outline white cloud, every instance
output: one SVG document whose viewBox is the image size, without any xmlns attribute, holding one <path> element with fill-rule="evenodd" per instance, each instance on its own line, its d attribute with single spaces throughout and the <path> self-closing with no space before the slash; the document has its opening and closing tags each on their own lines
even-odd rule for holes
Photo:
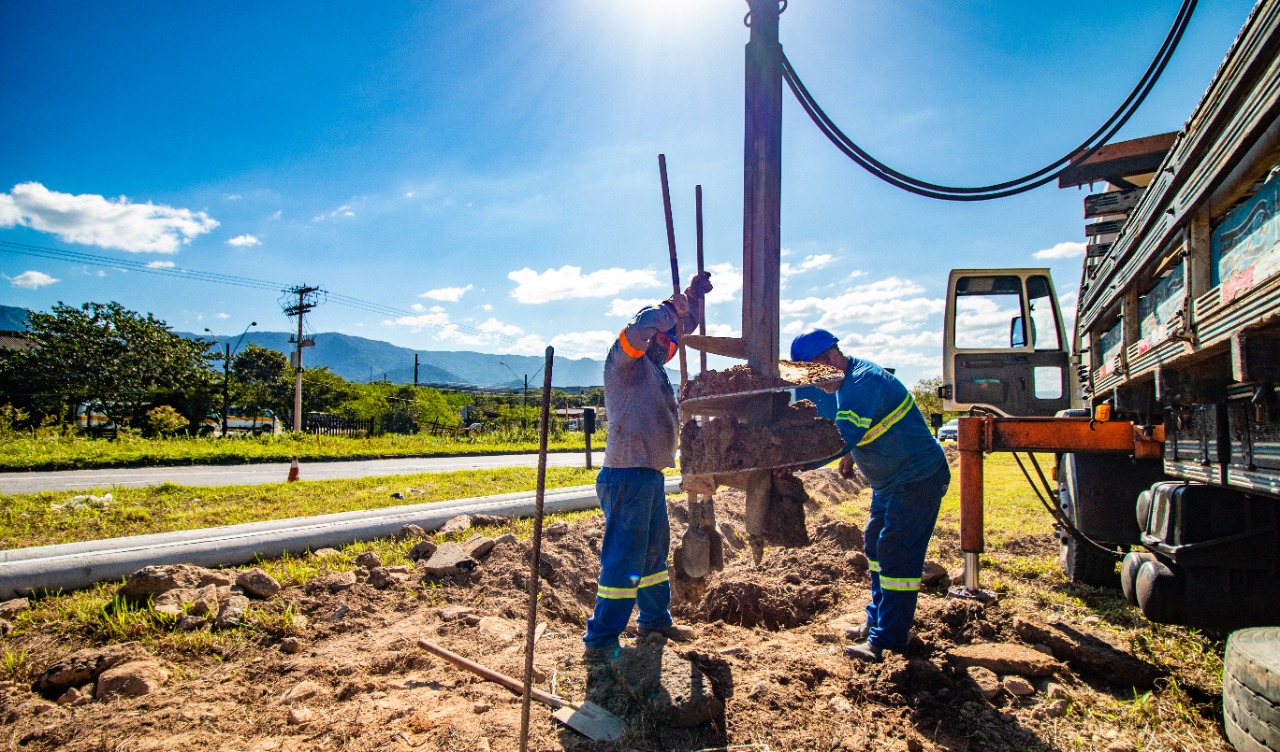
<svg viewBox="0 0 1280 752">
<path fill-rule="evenodd" d="M 10 282 L 11 286 L 33 290 L 56 283 L 60 280 L 42 272 L 33 270 L 28 270 L 14 277 L 9 277 L 5 275 Z"/>
<path fill-rule="evenodd" d="M 925 288 L 909 280 L 892 277 L 857 286 L 839 295 L 829 298 L 811 297 L 781 300 L 781 313 L 783 317 L 801 319 L 807 322 L 806 328 L 819 327 L 833 330 L 846 329 L 855 324 L 882 324 L 898 321 L 919 321 L 942 312 L 944 307 L 944 300 L 922 297 Z"/>
<path fill-rule="evenodd" d="M 780 265 L 780 274 L 783 279 L 797 274 L 822 268 L 827 266 L 835 260 L 834 256 L 830 254 L 816 254 L 806 256 L 802 262 L 796 265 L 784 262 Z"/>
<path fill-rule="evenodd" d="M 428 327 L 440 327 L 451 326 L 448 314 L 442 310 L 433 309 L 429 312 L 416 316 L 403 316 L 393 320 L 389 320 L 383 323 L 393 326 L 400 326 L 409 328 L 414 332 L 418 332 Z"/>
<path fill-rule="evenodd" d="M 1083 256 L 1086 250 L 1086 243 L 1082 242 L 1060 242 L 1049 248 L 1036 251 L 1032 254 L 1034 258 L 1041 259 L 1065 259 Z"/>
<path fill-rule="evenodd" d="M 229 314 L 224 312 L 220 312 L 216 314 L 216 318 L 221 319 L 228 319 L 232 316 Z"/>
<path fill-rule="evenodd" d="M 473 285 L 468 285 L 465 287 L 447 287 L 430 290 L 419 295 L 418 297 L 423 298 L 447 302 L 458 302 L 465 294 L 473 289 Z"/>
<path fill-rule="evenodd" d="M 312 218 L 311 222 L 319 222 L 334 218 L 348 218 L 356 216 L 354 212 L 349 204 L 345 204 L 327 213 L 319 214 Z"/>
<path fill-rule="evenodd" d="M 708 336 L 725 337 L 736 337 L 740 336 L 739 327 L 727 324 L 720 324 L 708 323 L 706 328 Z"/>
<path fill-rule="evenodd" d="M 19 225 L 54 234 L 64 241 L 140 253 L 144 252 L 175 253 L 179 247 L 220 225 L 206 213 L 151 203 L 135 203 L 123 196 L 112 200 L 96 194 L 76 195 L 51 191 L 38 182 L 16 184 L 9 194 L 0 194 L 0 228 Z"/>
<path fill-rule="evenodd" d="M 165 269 L 174 267 L 175 263 L 171 261 L 163 261 L 157 260 L 146 263 L 146 267 L 153 269 Z"/>
<path fill-rule="evenodd" d="M 577 358 L 588 357 L 598 359 L 603 359 L 618 336 L 617 332 L 612 332 L 601 330 L 565 333 L 552 337 L 550 344 L 554 349 L 557 356 L 571 358 Z"/>
<path fill-rule="evenodd" d="M 242 194 L 228 194 L 225 198 L 229 201 L 236 201 L 242 198 Z"/>
<path fill-rule="evenodd" d="M 426 307 L 421 304 L 415 303 L 410 306 L 411 309 L 416 312 L 422 312 L 426 310 Z"/>
<path fill-rule="evenodd" d="M 405 197 L 408 198 L 412 198 L 414 197 L 414 193 L 413 191 L 409 191 L 405 193 Z"/>
<path fill-rule="evenodd" d="M 730 263 L 713 264 L 705 269 L 711 273 L 711 281 L 714 289 L 707 295 L 706 302 L 709 305 L 732 302 L 743 287 L 743 276 L 742 271 Z"/>
<path fill-rule="evenodd" d="M 629 270 L 612 267 L 583 275 L 581 267 L 566 265 L 558 269 L 549 269 L 542 274 L 526 268 L 511 272 L 506 276 L 517 284 L 510 297 L 521 303 L 537 304 L 570 299 L 612 296 L 633 288 L 649 288 L 661 285 L 653 269 Z"/>
<path fill-rule="evenodd" d="M 612 300 L 608 309 L 605 314 L 606 316 L 624 318 L 629 320 L 642 308 L 653 305 L 659 301 L 646 298 L 632 298 L 628 299 L 616 299 Z"/>
<path fill-rule="evenodd" d="M 484 304 L 479 306 L 480 310 L 487 312 L 491 312 L 494 308 L 491 304 Z"/>
<path fill-rule="evenodd" d="M 260 241 L 256 236 L 249 234 L 242 234 L 226 241 L 228 245 L 239 247 L 246 247 L 259 245 Z"/>
<path fill-rule="evenodd" d="M 271 218 L 277 220 L 281 219 L 282 215 L 282 210 L 276 210 L 271 216 Z"/>
</svg>

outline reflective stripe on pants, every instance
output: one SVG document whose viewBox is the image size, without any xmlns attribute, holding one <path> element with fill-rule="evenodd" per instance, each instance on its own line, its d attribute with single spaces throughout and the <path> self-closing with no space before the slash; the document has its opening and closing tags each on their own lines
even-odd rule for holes
<svg viewBox="0 0 1280 752">
<path fill-rule="evenodd" d="M 870 516 L 865 533 L 865 551 L 870 561 L 876 564 L 871 573 L 872 598 L 866 609 L 870 641 L 878 647 L 905 652 L 914 617 L 925 556 L 938 514 L 941 500 L 949 485 L 950 471 L 945 464 L 923 479 L 873 491 Z"/>
<path fill-rule="evenodd" d="M 597 475 L 596 489 L 605 517 L 605 531 L 601 546 L 601 566 L 594 612 L 588 621 L 584 642 L 588 647 L 606 647 L 614 644 L 627 625 L 633 608 L 639 606 L 638 626 L 650 629 L 672 625 L 669 609 L 670 591 L 667 564 L 670 537 L 664 478 L 661 472 L 646 468 L 604 468 Z"/>
</svg>

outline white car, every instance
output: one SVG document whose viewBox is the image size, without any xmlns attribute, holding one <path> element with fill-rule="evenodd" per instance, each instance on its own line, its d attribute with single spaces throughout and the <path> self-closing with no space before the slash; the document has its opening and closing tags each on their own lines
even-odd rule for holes
<svg viewBox="0 0 1280 752">
<path fill-rule="evenodd" d="M 958 438 L 958 419 L 952 419 L 938 429 L 937 437 L 938 441 L 956 441 Z"/>
</svg>

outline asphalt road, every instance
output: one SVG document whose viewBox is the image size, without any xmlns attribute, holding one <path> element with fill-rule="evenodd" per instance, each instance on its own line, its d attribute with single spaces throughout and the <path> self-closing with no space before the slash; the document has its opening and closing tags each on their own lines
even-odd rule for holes
<svg viewBox="0 0 1280 752">
<path fill-rule="evenodd" d="M 11 494 L 53 491 L 109 490 L 113 488 L 152 486 L 168 482 L 188 486 L 252 485 L 285 482 L 290 468 L 289 462 L 256 464 L 84 470 L 41 472 L 0 472 L 0 493 Z M 400 458 L 350 461 L 309 461 L 300 463 L 300 480 L 324 480 L 522 466 L 537 466 L 537 453 L 504 455 Z M 548 466 L 585 466 L 585 452 L 560 452 L 548 454 Z M 594 451 L 593 466 L 598 467 L 603 458 L 603 451 Z"/>
</svg>

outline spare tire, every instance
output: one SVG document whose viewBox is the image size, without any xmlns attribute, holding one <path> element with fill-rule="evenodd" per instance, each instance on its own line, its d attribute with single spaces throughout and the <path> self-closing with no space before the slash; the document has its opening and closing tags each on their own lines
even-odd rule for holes
<svg viewBox="0 0 1280 752">
<path fill-rule="evenodd" d="M 1236 631 L 1228 638 L 1224 658 L 1223 699 L 1225 735 L 1238 752 L 1274 752 L 1280 749 L 1280 627 L 1261 627 Z"/>
</svg>

